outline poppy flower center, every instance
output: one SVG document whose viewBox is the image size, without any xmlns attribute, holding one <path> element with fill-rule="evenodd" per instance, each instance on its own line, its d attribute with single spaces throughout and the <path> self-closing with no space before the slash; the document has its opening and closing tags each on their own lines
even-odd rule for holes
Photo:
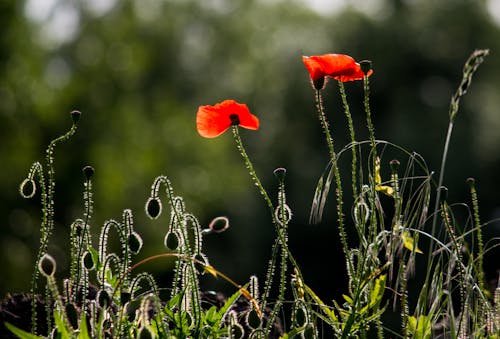
<svg viewBox="0 0 500 339">
<path fill-rule="evenodd" d="M 234 125 L 238 125 L 240 124 L 240 120 L 238 115 L 236 114 L 231 114 L 229 117 L 231 121 L 231 124 Z"/>
</svg>

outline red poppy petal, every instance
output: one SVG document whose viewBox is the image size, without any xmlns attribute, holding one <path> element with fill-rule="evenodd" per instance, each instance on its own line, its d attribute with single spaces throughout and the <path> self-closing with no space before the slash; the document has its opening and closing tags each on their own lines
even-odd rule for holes
<svg viewBox="0 0 500 339">
<path fill-rule="evenodd" d="M 329 54 L 323 55 L 318 57 L 322 66 L 324 73 L 329 76 L 333 77 L 337 75 L 341 75 L 346 72 L 349 73 L 354 68 L 356 64 L 355 60 L 351 57 L 347 55 L 337 54 Z"/>
<path fill-rule="evenodd" d="M 315 81 L 325 76 L 326 75 L 323 70 L 322 64 L 320 62 L 317 57 L 311 57 L 303 56 L 302 59 L 309 73 L 312 80 Z"/>
<path fill-rule="evenodd" d="M 200 106 L 197 113 L 196 121 L 198 133 L 202 136 L 208 138 L 213 138 L 218 136 L 227 130 L 231 126 L 231 122 L 228 116 L 224 115 L 224 113 L 212 106 L 208 105 L 204 106 Z"/>
<path fill-rule="evenodd" d="M 233 124 L 232 115 L 238 116 L 239 126 L 249 129 L 254 130 L 258 129 L 259 125 L 259 121 L 257 117 L 251 114 L 246 104 L 241 104 L 233 100 L 226 100 L 213 106 L 200 106 L 197 113 L 197 130 L 201 136 L 209 138 L 217 137 L 224 132 Z"/>
<path fill-rule="evenodd" d="M 326 76 L 330 77 L 343 82 L 349 81 L 362 80 L 364 76 L 359 64 L 350 56 L 341 54 L 326 54 L 324 55 L 307 57 L 303 55 L 303 61 L 310 74 L 312 80 L 314 81 Z M 374 71 L 370 71 L 367 76 L 370 76 Z"/>
</svg>

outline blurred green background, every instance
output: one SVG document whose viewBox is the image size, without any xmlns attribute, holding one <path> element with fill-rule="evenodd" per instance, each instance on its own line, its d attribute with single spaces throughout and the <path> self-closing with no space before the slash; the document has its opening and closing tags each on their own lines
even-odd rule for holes
<svg viewBox="0 0 500 339">
<path fill-rule="evenodd" d="M 195 129 L 195 114 L 199 105 L 212 104 L 230 98 L 246 103 L 262 123 L 258 131 L 241 131 L 246 148 L 265 186 L 274 198 L 277 184 L 272 171 L 279 166 L 287 168 L 287 200 L 294 213 L 290 229 L 290 244 L 311 287 L 327 301 L 343 291 L 344 266 L 337 234 L 334 199 L 330 199 L 324 221 L 318 225 L 308 225 L 309 209 L 317 180 L 327 164 L 328 153 L 314 109 L 314 96 L 301 56 L 328 53 L 346 53 L 359 60 L 372 59 L 375 72 L 371 78 L 372 108 L 377 137 L 400 145 L 423 156 L 431 170 L 438 171 L 447 124 L 449 100 L 461 78 L 462 65 L 475 48 L 489 48 L 491 53 L 474 78 L 470 91 L 462 101 L 453 136 L 445 181 L 451 202 L 469 202 L 466 177 L 476 177 L 480 197 L 482 220 L 486 221 L 500 216 L 500 94 L 500 1 L 433 0 L 293 0 L 22 0 L 0 0 L 0 228 L 0 293 L 27 291 L 39 243 L 40 199 L 23 200 L 17 191 L 32 162 L 44 160 L 44 151 L 51 139 L 65 132 L 72 125 L 68 112 L 77 109 L 83 112 L 76 136 L 56 149 L 56 229 L 48 250 L 57 260 L 60 273 L 67 268 L 69 224 L 83 215 L 83 176 L 81 170 L 86 164 L 94 167 L 94 217 L 91 223 L 95 234 L 107 219 L 120 219 L 123 208 L 133 209 L 136 230 L 143 236 L 145 246 L 138 258 L 162 252 L 169 217 L 167 212 L 157 221 L 147 219 L 143 209 L 154 177 L 163 173 L 171 179 L 176 194 L 183 196 L 188 209 L 206 226 L 214 216 L 228 215 L 232 227 L 224 233 L 206 237 L 203 245 L 212 265 L 241 283 L 254 274 L 264 276 L 274 236 L 266 206 L 253 186 L 229 133 L 212 140 L 200 138 Z M 349 141 L 336 83 L 330 82 L 325 91 L 325 103 L 338 149 Z M 362 86 L 360 82 L 345 84 L 359 138 L 367 138 L 362 105 Z M 171 263 L 159 262 L 146 268 L 158 274 L 160 286 L 167 287 Z M 495 280 L 499 253 L 492 251 L 486 258 L 488 278 Z M 202 282 L 205 289 L 229 290 L 233 287 L 207 276 Z M 499 234 L 498 224 L 493 223 L 484 228 L 488 238 Z M 336 280 L 325 279 L 325 272 L 335 275 Z M 381 169 L 388 173 L 388 158 Z M 344 214 L 351 215 L 348 204 Z"/>
</svg>

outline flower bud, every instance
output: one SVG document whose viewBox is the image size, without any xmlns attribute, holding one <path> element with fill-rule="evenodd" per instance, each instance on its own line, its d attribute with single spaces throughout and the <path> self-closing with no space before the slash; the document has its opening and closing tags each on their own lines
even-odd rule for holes
<svg viewBox="0 0 500 339">
<path fill-rule="evenodd" d="M 219 233 L 223 232 L 227 229 L 229 228 L 229 221 L 227 217 L 223 216 L 220 216 L 215 218 L 210 222 L 209 227 L 210 230 L 215 233 Z"/>
<path fill-rule="evenodd" d="M 279 181 L 281 183 L 283 183 L 286 175 L 286 170 L 287 169 L 279 167 L 281 168 L 276 168 L 273 172 L 276 177 Z"/>
<path fill-rule="evenodd" d="M 111 299 L 109 293 L 105 290 L 100 290 L 98 293 L 97 297 L 97 301 L 100 307 L 103 308 L 107 308 L 110 304 Z"/>
<path fill-rule="evenodd" d="M 70 112 L 72 120 L 73 120 L 73 124 L 77 124 L 80 118 L 81 114 L 81 112 L 77 110 L 72 110 L 74 111 Z"/>
<path fill-rule="evenodd" d="M 36 185 L 33 179 L 29 178 L 26 178 L 21 184 L 19 188 L 19 192 L 23 198 L 31 198 L 35 195 L 36 189 Z"/>
<path fill-rule="evenodd" d="M 65 306 L 65 312 L 70 323 L 74 330 L 78 328 L 78 317 L 79 319 L 78 312 L 76 306 L 72 303 L 67 303 Z"/>
<path fill-rule="evenodd" d="M 180 244 L 180 240 L 178 234 L 175 232 L 168 231 L 164 239 L 164 245 L 168 250 L 173 251 L 177 250 Z"/>
<path fill-rule="evenodd" d="M 466 179 L 466 182 L 472 190 L 473 187 L 475 187 L 475 179 L 470 177 L 471 178 Z"/>
<path fill-rule="evenodd" d="M 395 160 L 391 160 L 390 163 L 391 169 L 393 173 L 397 173 L 398 171 L 400 166 L 400 162 L 398 160 L 394 159 Z"/>
<path fill-rule="evenodd" d="M 83 172 L 86 179 L 89 180 L 90 180 L 93 175 L 94 175 L 95 171 L 93 167 L 91 166 L 85 166 L 84 168 L 83 166 L 82 172 Z"/>
<path fill-rule="evenodd" d="M 85 252 L 82 258 L 82 262 L 85 269 L 89 270 L 93 270 L 95 267 L 95 263 L 93 259 L 92 254 L 88 251 L 86 252 Z"/>
<path fill-rule="evenodd" d="M 441 202 L 446 202 L 448 197 L 448 191 L 447 187 L 443 186 L 441 186 L 437 189 L 441 191 L 441 201 L 439 202 L 443 203 Z"/>
<path fill-rule="evenodd" d="M 372 68 L 372 62 L 369 60 L 362 60 L 364 61 L 360 61 L 360 67 L 362 71 L 366 76 L 368 73 Z"/>
<path fill-rule="evenodd" d="M 50 255 L 46 253 L 41 258 L 38 266 L 39 270 L 45 277 L 49 277 L 53 276 L 56 270 L 56 263 L 53 257 Z"/>
<path fill-rule="evenodd" d="M 162 211 L 162 205 L 160 199 L 156 197 L 154 198 L 149 198 L 146 203 L 145 208 L 146 213 L 150 219 L 157 219 L 161 213 Z"/>
<path fill-rule="evenodd" d="M 142 239 L 138 233 L 134 232 L 132 232 L 128 237 L 128 245 L 130 250 L 134 255 L 139 253 L 139 252 L 142 247 L 143 243 Z"/>
</svg>

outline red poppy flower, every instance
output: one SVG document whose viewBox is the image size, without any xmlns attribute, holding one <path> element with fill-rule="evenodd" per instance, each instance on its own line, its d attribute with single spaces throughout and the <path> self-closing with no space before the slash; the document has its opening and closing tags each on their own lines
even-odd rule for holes
<svg viewBox="0 0 500 339">
<path fill-rule="evenodd" d="M 315 82 L 325 77 L 330 77 L 343 82 L 359 80 L 363 80 L 364 74 L 359 64 L 351 56 L 340 54 L 326 54 L 319 56 L 303 56 L 303 61 L 310 74 L 311 79 Z M 371 70 L 366 74 L 369 76 L 374 72 Z"/>
<path fill-rule="evenodd" d="M 198 133 L 202 136 L 208 138 L 213 138 L 218 136 L 227 130 L 231 125 L 237 125 L 247 129 L 256 130 L 259 128 L 259 121 L 257 117 L 250 113 L 247 105 L 239 103 L 233 100 L 226 100 L 213 106 L 207 105 L 198 107 L 196 120 Z"/>
</svg>

